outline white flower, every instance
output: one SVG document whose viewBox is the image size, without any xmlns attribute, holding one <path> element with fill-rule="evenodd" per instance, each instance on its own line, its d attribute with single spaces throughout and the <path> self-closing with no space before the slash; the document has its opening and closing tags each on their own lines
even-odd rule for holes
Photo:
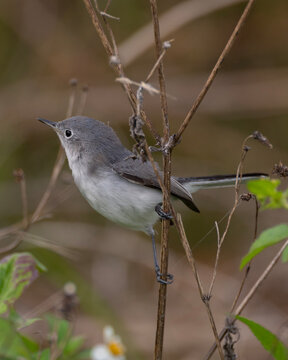
<svg viewBox="0 0 288 360">
<path fill-rule="evenodd" d="M 110 326 L 106 326 L 103 330 L 103 334 L 104 344 L 99 344 L 93 347 L 91 351 L 91 360 L 124 360 L 126 359 L 124 355 L 125 349 L 120 337 L 114 333 L 114 329 Z"/>
</svg>

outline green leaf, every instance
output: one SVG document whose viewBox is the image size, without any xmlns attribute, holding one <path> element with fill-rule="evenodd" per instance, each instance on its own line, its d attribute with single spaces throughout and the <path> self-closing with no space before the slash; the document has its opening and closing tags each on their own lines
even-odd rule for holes
<svg viewBox="0 0 288 360">
<path fill-rule="evenodd" d="M 75 359 L 80 360 L 86 360 L 91 358 L 91 349 L 86 349 L 82 351 L 78 354 L 77 355 L 75 358 Z"/>
<path fill-rule="evenodd" d="M 8 358 L 15 359 L 23 358 L 27 360 L 33 359 L 32 354 L 38 350 L 38 344 L 19 333 L 17 331 L 9 320 L 0 317 L 0 359 Z"/>
<path fill-rule="evenodd" d="M 287 191 L 282 192 L 277 189 L 281 181 L 277 179 L 258 179 L 260 180 L 255 180 L 247 182 L 247 187 L 250 192 L 256 195 L 257 198 L 261 204 L 262 209 L 269 209 L 284 208 L 288 209 L 288 195 Z"/>
<path fill-rule="evenodd" d="M 63 350 L 63 355 L 68 356 L 70 356 L 74 354 L 78 351 L 79 351 L 82 346 L 84 342 L 84 340 L 82 336 L 75 336 L 68 341 L 64 349 Z"/>
<path fill-rule="evenodd" d="M 237 319 L 248 326 L 257 339 L 258 339 L 264 348 L 277 360 L 287 360 L 288 358 L 288 348 L 271 332 L 262 326 L 257 323 L 250 320 L 246 318 L 238 316 L 236 316 Z"/>
<path fill-rule="evenodd" d="M 63 345 L 63 343 L 67 342 L 68 339 L 70 334 L 70 325 L 68 321 L 64 320 L 60 320 L 58 323 L 57 332 L 57 342 L 59 346 Z"/>
<path fill-rule="evenodd" d="M 37 261 L 31 254 L 27 253 L 17 253 L 4 257 L 0 262 L 0 314 L 6 312 L 9 305 L 14 303 L 20 296 L 25 288 L 31 284 L 38 276 L 39 272 L 37 271 L 44 269 L 44 266 Z"/>
<path fill-rule="evenodd" d="M 44 349 L 41 353 L 40 358 L 38 355 L 38 359 L 41 360 L 50 360 L 50 354 L 51 356 L 50 351 L 50 349 L 48 348 L 46 349 Z"/>
<path fill-rule="evenodd" d="M 288 225 L 286 224 L 281 224 L 276 226 L 275 226 L 266 230 L 261 233 L 259 237 L 255 240 L 250 249 L 247 255 L 243 258 L 241 262 L 240 269 L 243 269 L 244 266 L 251 261 L 252 257 L 253 258 L 259 253 L 266 248 L 279 242 L 287 238 L 288 238 Z"/>
<path fill-rule="evenodd" d="M 14 308 L 10 308 L 9 315 L 9 320 L 14 324 L 15 328 L 17 328 L 18 332 L 21 328 L 22 329 L 31 325 L 37 321 L 42 320 L 41 318 L 35 318 L 25 319 L 20 316 L 16 311 Z"/>
<path fill-rule="evenodd" d="M 60 351 L 62 354 L 68 342 L 71 334 L 71 329 L 70 324 L 67 320 L 61 319 L 50 314 L 46 314 L 46 316 L 45 317 L 48 323 L 50 332 L 51 333 L 56 335 L 56 341 L 57 347 Z"/>
<path fill-rule="evenodd" d="M 288 247 L 287 245 L 282 254 L 282 261 L 285 262 L 283 263 L 288 262 Z"/>
<path fill-rule="evenodd" d="M 278 192 L 277 188 L 280 184 L 280 180 L 278 179 L 270 179 L 264 178 L 266 179 L 253 180 L 249 181 L 246 185 L 249 191 L 256 195 L 259 200 L 264 199 L 267 197 L 274 197 L 277 193 Z"/>
</svg>

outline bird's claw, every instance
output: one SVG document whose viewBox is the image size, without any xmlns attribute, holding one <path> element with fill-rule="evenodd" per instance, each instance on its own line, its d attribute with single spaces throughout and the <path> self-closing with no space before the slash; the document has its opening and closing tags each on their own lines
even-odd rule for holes
<svg viewBox="0 0 288 360">
<path fill-rule="evenodd" d="M 161 284 L 169 285 L 173 283 L 174 278 L 173 274 L 169 274 L 169 273 L 165 275 L 164 275 L 160 272 L 160 268 L 158 266 L 156 269 L 155 267 L 156 276 L 156 280 Z M 167 277 L 166 278 L 166 280 L 162 279 L 163 276 Z"/>
<path fill-rule="evenodd" d="M 155 206 L 155 210 L 156 212 L 162 220 L 170 220 L 170 222 L 173 218 L 172 214 L 170 213 L 171 212 L 167 213 L 162 209 L 162 203 L 160 203 Z"/>
</svg>

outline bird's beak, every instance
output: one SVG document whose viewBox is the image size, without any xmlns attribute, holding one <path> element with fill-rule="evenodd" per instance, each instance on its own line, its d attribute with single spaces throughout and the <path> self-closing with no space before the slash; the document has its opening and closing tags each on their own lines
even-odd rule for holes
<svg viewBox="0 0 288 360">
<path fill-rule="evenodd" d="M 58 123 L 45 119 L 41 118 L 37 118 L 37 120 L 38 120 L 46 125 L 47 125 L 51 127 L 55 130 L 56 130 L 56 124 Z"/>
</svg>

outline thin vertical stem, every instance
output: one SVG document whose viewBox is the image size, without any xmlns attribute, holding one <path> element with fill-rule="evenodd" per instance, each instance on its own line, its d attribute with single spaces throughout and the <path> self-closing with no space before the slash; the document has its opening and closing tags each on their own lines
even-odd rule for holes
<svg viewBox="0 0 288 360">
<path fill-rule="evenodd" d="M 234 315 L 240 315 L 249 302 L 253 297 L 260 286 L 267 277 L 271 272 L 279 260 L 283 252 L 288 245 L 288 240 L 286 240 L 282 247 L 280 249 L 271 261 L 255 283 L 254 284 L 248 293 L 237 308 L 233 314 Z M 216 343 L 212 345 L 212 346 L 204 358 L 204 360 L 209 360 L 213 354 L 217 347 Z M 223 328 L 219 335 L 220 340 L 222 340 L 226 334 L 227 330 L 226 328 Z"/>
<path fill-rule="evenodd" d="M 163 128 L 162 149 L 168 141 L 170 133 L 168 114 L 168 110 L 164 72 L 163 63 L 161 56 L 163 49 L 161 40 L 157 4 L 157 0 L 150 0 L 150 4 L 154 29 L 154 37 L 156 52 L 156 59 L 160 59 L 158 67 L 158 77 L 160 89 L 161 108 L 162 116 Z M 157 324 L 155 343 L 154 358 L 156 360 L 161 360 L 163 357 L 163 347 L 164 337 L 165 321 L 167 292 L 167 284 L 160 284 L 159 289 L 158 305 Z M 168 212 L 170 207 L 169 204 L 171 169 L 171 151 L 170 148 L 167 152 L 163 151 L 164 186 L 166 190 L 163 194 L 163 208 L 164 212 Z M 161 242 L 161 272 L 165 279 L 168 272 L 168 262 L 169 250 L 168 245 L 170 221 L 168 220 L 162 221 Z"/>
<path fill-rule="evenodd" d="M 31 219 L 31 223 L 37 221 L 41 214 L 56 184 L 58 178 L 61 172 L 65 162 L 65 153 L 61 145 L 60 146 L 54 166 L 52 172 L 48 185 L 36 209 L 33 214 Z M 71 79 L 70 84 L 72 91 L 69 98 L 66 114 L 67 118 L 72 116 L 75 103 L 76 94 L 77 86 L 77 79 Z"/>
<path fill-rule="evenodd" d="M 224 356 L 223 351 L 221 345 L 221 341 L 218 334 L 214 318 L 211 310 L 210 303 L 210 297 L 204 294 L 204 292 L 198 272 L 195 259 L 194 257 L 185 232 L 181 216 L 179 213 L 176 217 L 174 216 L 175 212 L 173 210 L 173 214 L 176 227 L 179 232 L 180 238 L 186 254 L 186 256 L 191 267 L 195 278 L 200 296 L 201 299 L 205 305 L 208 316 L 212 330 L 214 335 L 215 341 L 221 360 L 224 360 Z"/>
<path fill-rule="evenodd" d="M 189 124 L 193 116 L 197 111 L 205 96 L 212 84 L 224 60 L 230 51 L 238 36 L 240 31 L 242 28 L 249 14 L 253 4 L 256 0 L 249 0 L 236 26 L 224 48 L 219 57 L 206 82 L 187 114 L 183 122 L 175 135 L 174 140 L 174 144 L 177 144 L 180 140 L 182 135 L 186 128 Z"/>
<path fill-rule="evenodd" d="M 25 176 L 24 171 L 23 174 L 23 178 L 21 182 L 20 181 L 21 195 L 22 202 L 23 216 L 23 222 L 24 230 L 29 224 L 28 211 L 28 207 L 27 190 Z"/>
</svg>

